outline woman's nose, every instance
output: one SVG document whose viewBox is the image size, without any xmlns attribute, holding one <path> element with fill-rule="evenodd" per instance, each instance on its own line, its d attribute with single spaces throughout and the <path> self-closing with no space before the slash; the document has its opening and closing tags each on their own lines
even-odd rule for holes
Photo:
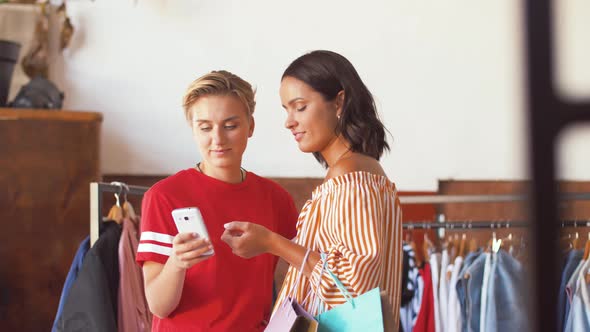
<svg viewBox="0 0 590 332">
<path fill-rule="evenodd" d="M 285 128 L 290 129 L 294 128 L 297 123 L 294 119 L 290 112 L 289 112 L 286 120 L 284 126 L 285 124 Z"/>
<path fill-rule="evenodd" d="M 212 138 L 214 143 L 218 145 L 222 145 L 224 143 L 225 137 L 221 129 L 219 128 L 217 128 L 212 130 Z"/>
</svg>

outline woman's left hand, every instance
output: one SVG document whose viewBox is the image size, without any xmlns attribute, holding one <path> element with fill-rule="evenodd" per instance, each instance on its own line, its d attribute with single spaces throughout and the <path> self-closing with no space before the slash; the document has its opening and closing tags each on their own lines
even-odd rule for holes
<svg viewBox="0 0 590 332">
<path fill-rule="evenodd" d="M 244 258 L 251 258 L 259 255 L 268 252 L 272 236 L 274 233 L 265 227 L 255 223 L 234 221 L 224 225 L 225 230 L 220 239 L 226 243 L 231 247 L 234 254 Z"/>
</svg>

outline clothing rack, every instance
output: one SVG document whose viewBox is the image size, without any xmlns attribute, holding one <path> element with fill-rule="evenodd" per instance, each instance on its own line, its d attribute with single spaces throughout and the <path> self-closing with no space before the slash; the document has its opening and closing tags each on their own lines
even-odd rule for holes
<svg viewBox="0 0 590 332">
<path fill-rule="evenodd" d="M 90 200 L 91 204 L 90 213 L 90 236 L 91 246 L 95 243 L 99 235 L 99 226 L 102 221 L 102 194 L 106 192 L 121 195 L 135 195 L 142 196 L 150 187 L 128 185 L 121 182 L 113 182 L 109 183 L 97 182 L 90 182 Z M 487 203 L 500 202 L 523 201 L 530 198 L 526 195 L 506 194 L 508 195 L 434 195 L 412 196 L 399 196 L 401 204 L 436 204 L 459 203 Z M 504 222 L 500 221 L 488 222 L 446 222 L 440 219 L 437 223 L 421 222 L 410 222 L 403 225 L 403 229 L 485 229 L 515 227 L 525 227 L 531 224 L 524 222 Z M 564 200 L 590 200 L 590 193 L 562 193 L 560 198 Z M 590 222 L 582 221 L 566 221 L 562 223 L 562 227 L 590 227 Z"/>
<path fill-rule="evenodd" d="M 93 246 L 99 236 L 99 227 L 103 217 L 102 214 L 102 194 L 106 192 L 115 194 L 119 196 L 133 195 L 142 196 L 150 187 L 128 185 L 124 183 L 120 182 L 102 183 L 104 182 L 90 182 L 90 246 Z"/>
<path fill-rule="evenodd" d="M 530 226 L 530 223 L 521 221 L 483 221 L 479 222 L 465 221 L 453 221 L 451 222 L 437 222 L 433 223 L 425 222 L 411 222 L 403 224 L 403 228 L 408 230 L 419 229 L 440 229 L 442 228 L 450 230 L 457 229 L 455 230 L 486 229 L 499 229 L 527 227 Z"/>
<path fill-rule="evenodd" d="M 483 221 L 479 222 L 463 221 L 445 221 L 444 214 L 438 214 L 435 222 L 421 221 L 408 222 L 403 224 L 403 229 L 434 229 L 438 230 L 438 237 L 443 238 L 445 230 L 462 229 L 495 229 L 504 228 L 531 227 L 533 223 L 521 221 Z M 491 195 L 432 195 L 410 196 L 399 196 L 401 205 L 410 204 L 440 204 L 463 203 L 489 203 L 526 201 L 531 197 L 524 194 L 493 194 Z M 590 192 L 583 192 L 579 193 L 562 193 L 557 197 L 562 200 L 590 200 Z M 581 221 L 569 220 L 561 222 L 561 227 L 590 227 L 590 221 Z"/>
<path fill-rule="evenodd" d="M 501 202 L 524 201 L 532 198 L 527 195 L 509 194 L 500 194 L 494 195 L 434 195 L 412 196 L 399 196 L 400 202 L 403 204 L 434 204 L 457 203 L 488 203 Z M 563 193 L 558 197 L 563 200 L 590 200 L 590 192 L 584 192 L 580 193 Z"/>
<path fill-rule="evenodd" d="M 435 222 L 435 223 L 423 221 L 424 222 L 409 222 L 403 224 L 403 228 L 408 230 L 417 229 L 440 229 L 442 228 L 451 230 L 456 229 L 456 230 L 485 229 L 496 229 L 517 228 L 530 227 L 532 223 L 523 221 L 461 221 Z M 570 227 L 590 227 L 590 221 L 566 220 L 568 221 L 561 221 L 559 225 L 563 228 Z"/>
</svg>

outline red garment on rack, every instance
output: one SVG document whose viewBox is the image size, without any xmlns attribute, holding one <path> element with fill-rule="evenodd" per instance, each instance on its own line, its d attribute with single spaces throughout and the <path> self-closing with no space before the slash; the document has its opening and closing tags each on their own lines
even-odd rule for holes
<svg viewBox="0 0 590 332">
<path fill-rule="evenodd" d="M 139 242 L 138 229 L 140 222 L 139 218 L 133 220 L 127 217 L 123 221 L 123 227 L 118 249 L 119 261 L 120 281 L 118 293 L 118 332 L 146 332 L 151 330 L 152 320 L 152 314 L 147 303 L 144 291 L 143 273 L 141 267 L 135 263 L 135 259 Z"/>
<path fill-rule="evenodd" d="M 430 265 L 426 262 L 419 271 L 424 283 L 424 287 L 421 305 L 413 330 L 423 332 L 421 331 L 435 332 L 434 300 L 433 288 L 432 279 Z"/>
</svg>

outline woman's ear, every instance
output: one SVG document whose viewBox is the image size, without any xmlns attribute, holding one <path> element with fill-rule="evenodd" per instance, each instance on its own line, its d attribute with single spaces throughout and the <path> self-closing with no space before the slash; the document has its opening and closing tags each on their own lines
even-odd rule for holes
<svg viewBox="0 0 590 332">
<path fill-rule="evenodd" d="M 338 118 L 340 117 L 343 110 L 344 100 L 345 102 L 345 94 L 344 90 L 342 90 L 336 95 L 335 99 L 336 107 L 336 113 Z"/>
<path fill-rule="evenodd" d="M 249 126 L 250 126 L 249 130 L 249 134 L 248 136 L 249 138 L 252 137 L 255 126 L 255 121 L 253 116 L 250 116 Z"/>
</svg>

